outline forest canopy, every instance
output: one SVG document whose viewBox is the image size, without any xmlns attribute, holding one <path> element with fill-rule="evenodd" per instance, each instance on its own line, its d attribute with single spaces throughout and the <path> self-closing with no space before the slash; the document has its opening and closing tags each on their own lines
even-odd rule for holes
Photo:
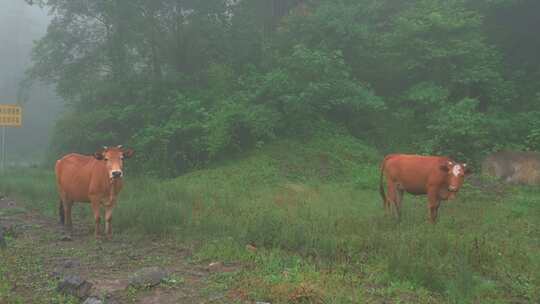
<svg viewBox="0 0 540 304">
<path fill-rule="evenodd" d="M 130 145 L 137 150 L 139 168 L 177 175 L 281 138 L 309 138 L 322 133 L 349 134 L 384 151 L 443 154 L 464 160 L 475 160 L 492 151 L 503 149 L 539 150 L 540 144 L 540 37 L 533 29 L 540 29 L 540 2 L 536 0 L 254 0 L 246 1 L 216 0 L 43 0 L 31 2 L 49 7 L 53 19 L 46 34 L 33 48 L 33 66 L 27 73 L 33 79 L 53 84 L 69 108 L 56 125 L 52 146 L 54 155 L 70 151 L 93 152 L 99 145 L 116 144 Z"/>
</svg>

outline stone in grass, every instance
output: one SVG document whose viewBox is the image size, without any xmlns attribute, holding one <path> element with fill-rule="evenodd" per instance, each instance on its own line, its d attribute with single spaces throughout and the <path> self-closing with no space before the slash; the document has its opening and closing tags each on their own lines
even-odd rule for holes
<svg viewBox="0 0 540 304">
<path fill-rule="evenodd" d="M 75 275 L 67 275 L 58 283 L 57 291 L 61 293 L 66 294 L 72 295 L 81 299 L 83 299 L 89 296 L 92 285 L 91 283 L 83 279 L 79 276 Z"/>
<path fill-rule="evenodd" d="M 139 270 L 132 274 L 129 278 L 129 286 L 137 288 L 152 287 L 157 285 L 164 279 L 168 276 L 168 273 L 160 267 L 146 267 Z"/>
<path fill-rule="evenodd" d="M 64 269 L 79 268 L 80 268 L 81 264 L 80 261 L 79 261 L 75 259 L 66 259 L 61 265 Z"/>
<path fill-rule="evenodd" d="M 107 304 L 118 304 L 122 303 L 120 301 L 116 299 L 116 297 L 110 294 L 107 294 L 104 299 L 104 303 Z"/>
<path fill-rule="evenodd" d="M 68 242 L 73 240 L 72 235 L 69 233 L 62 233 L 60 236 L 60 241 L 67 242 Z"/>
<path fill-rule="evenodd" d="M 94 297 L 90 297 L 86 299 L 83 303 L 84 304 L 104 304 L 102 303 L 104 302 L 99 299 Z"/>
<path fill-rule="evenodd" d="M 209 264 L 208 267 L 207 267 L 210 272 L 219 272 L 223 267 L 223 263 L 221 262 L 213 262 Z"/>
<path fill-rule="evenodd" d="M 58 265 L 51 274 L 54 278 L 59 279 L 68 275 L 69 274 L 73 274 L 77 272 L 77 271 L 80 267 L 81 266 L 80 261 L 73 259 L 68 259 Z"/>
</svg>

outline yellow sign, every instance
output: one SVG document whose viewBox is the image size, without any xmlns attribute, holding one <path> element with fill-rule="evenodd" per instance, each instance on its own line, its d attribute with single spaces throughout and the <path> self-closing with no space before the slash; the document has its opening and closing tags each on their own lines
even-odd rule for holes
<svg viewBox="0 0 540 304">
<path fill-rule="evenodd" d="M 18 127 L 22 127 L 22 110 L 21 106 L 17 105 L 9 104 L 0 104 L 0 126 Z"/>
</svg>

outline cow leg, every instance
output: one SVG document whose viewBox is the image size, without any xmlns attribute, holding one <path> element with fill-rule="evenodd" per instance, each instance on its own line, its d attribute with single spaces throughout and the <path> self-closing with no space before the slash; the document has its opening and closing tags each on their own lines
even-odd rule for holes
<svg viewBox="0 0 540 304">
<path fill-rule="evenodd" d="M 113 207 L 111 206 L 107 206 L 105 210 L 105 230 L 107 239 L 109 239 L 109 241 L 112 237 L 112 215 Z"/>
<path fill-rule="evenodd" d="M 401 206 L 403 198 L 403 190 L 396 187 L 395 191 L 396 193 L 395 207 L 398 220 L 400 221 L 401 219 Z"/>
<path fill-rule="evenodd" d="M 65 223 L 65 217 L 63 203 L 61 199 L 59 201 L 59 210 L 58 208 L 59 216 L 59 222 L 63 227 Z"/>
<path fill-rule="evenodd" d="M 388 193 L 387 198 L 385 204 L 386 213 L 388 214 L 392 214 L 392 209 L 391 204 L 396 204 L 396 202 L 397 196 L 396 198 L 397 190 L 396 185 L 392 180 L 388 178 L 387 181 L 387 191 Z"/>
<path fill-rule="evenodd" d="M 67 231 L 71 232 L 72 230 L 72 207 L 73 203 L 74 202 L 65 200 L 66 201 L 62 201 L 63 208 L 64 214 L 64 227 L 65 227 Z"/>
<path fill-rule="evenodd" d="M 95 199 L 91 200 L 91 206 L 93 211 L 95 222 L 95 235 L 96 239 L 99 239 L 101 237 L 100 228 L 100 200 L 98 199 Z"/>
<path fill-rule="evenodd" d="M 431 224 L 435 224 L 437 220 L 438 210 L 440 205 L 440 201 L 438 197 L 438 195 L 436 191 L 432 192 L 428 192 L 428 201 L 429 217 Z"/>
</svg>

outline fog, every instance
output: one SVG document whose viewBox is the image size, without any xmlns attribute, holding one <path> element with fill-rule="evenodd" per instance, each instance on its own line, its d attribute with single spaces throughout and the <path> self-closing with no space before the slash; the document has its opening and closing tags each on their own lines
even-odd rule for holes
<svg viewBox="0 0 540 304">
<path fill-rule="evenodd" d="M 1 0 L 0 5 L 0 103 L 5 104 L 20 103 L 23 107 L 23 128 L 6 128 L 7 164 L 36 162 L 41 160 L 46 153 L 53 125 L 60 108 L 59 98 L 55 96 L 54 91 L 51 87 L 45 86 L 38 83 L 28 89 L 22 90 L 19 85 L 25 76 L 25 70 L 31 65 L 31 51 L 34 41 L 42 37 L 45 33 L 50 18 L 45 10 L 35 6 L 30 6 L 22 0 Z"/>
</svg>

